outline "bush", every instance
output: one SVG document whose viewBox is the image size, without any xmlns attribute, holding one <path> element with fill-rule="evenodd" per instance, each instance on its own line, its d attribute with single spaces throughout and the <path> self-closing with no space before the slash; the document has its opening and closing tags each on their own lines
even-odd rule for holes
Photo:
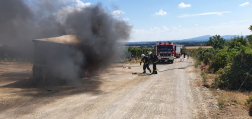
<svg viewBox="0 0 252 119">
<path fill-rule="evenodd" d="M 197 66 L 201 64 L 202 63 L 198 60 L 196 60 L 195 64 L 195 68 L 199 67 Z"/>
<path fill-rule="evenodd" d="M 208 64 L 210 64 L 210 62 L 213 58 L 214 56 L 215 55 L 209 52 L 207 52 L 205 53 L 201 56 L 201 61 L 203 61 L 203 63 L 207 65 Z"/>
<path fill-rule="evenodd" d="M 218 86 L 222 88 L 227 88 L 233 90 L 237 90 L 241 88 L 241 89 L 246 90 L 252 90 L 252 71 L 251 73 L 252 67 L 252 49 L 249 49 L 245 47 L 243 47 L 239 54 L 235 55 L 231 63 L 226 67 L 225 72 L 223 75 L 220 75 L 219 79 L 215 79 L 216 83 L 218 82 Z"/>
<path fill-rule="evenodd" d="M 227 64 L 227 57 L 229 53 L 225 50 L 223 49 L 221 50 L 219 50 L 217 54 L 216 54 L 211 62 L 210 67 L 210 69 L 213 69 L 214 71 L 215 72 L 219 70 L 220 68 L 224 68 Z"/>
<path fill-rule="evenodd" d="M 252 43 L 252 35 L 249 35 L 246 37 L 250 44 Z"/>
<path fill-rule="evenodd" d="M 242 46 L 248 46 L 248 39 L 249 37 L 244 38 L 243 36 L 239 37 L 235 37 L 231 40 L 226 43 L 226 46 L 227 44 L 229 48 L 237 48 L 238 49 Z"/>
<path fill-rule="evenodd" d="M 129 47 L 128 50 L 129 54 L 130 52 L 131 57 L 140 58 L 142 53 L 143 54 L 144 54 L 148 52 L 149 51 L 150 51 L 155 54 L 156 52 L 156 50 L 155 49 L 143 48 L 137 48 Z"/>
<path fill-rule="evenodd" d="M 206 45 L 211 46 L 213 46 L 213 48 L 221 48 L 222 49 L 224 45 L 225 41 L 226 40 L 220 37 L 222 36 L 218 35 L 217 35 L 210 37 L 207 43 L 206 44 Z"/>
<path fill-rule="evenodd" d="M 191 55 L 192 56 L 197 60 L 195 63 L 195 67 L 199 67 L 197 66 L 202 62 L 207 65 L 209 65 L 209 69 L 212 73 L 214 72 L 221 75 L 217 76 L 213 84 L 212 83 L 213 87 L 218 87 L 226 89 L 235 90 L 252 90 L 252 35 L 250 35 L 246 37 L 240 36 L 242 37 L 235 37 L 229 41 L 224 44 L 222 41 L 225 39 L 219 38 L 221 37 L 217 35 L 212 37 L 211 37 L 208 43 L 206 44 L 214 46 L 214 49 L 204 49 L 192 50 L 190 51 Z M 252 25 L 250 28 L 251 28 L 252 31 Z"/>
</svg>

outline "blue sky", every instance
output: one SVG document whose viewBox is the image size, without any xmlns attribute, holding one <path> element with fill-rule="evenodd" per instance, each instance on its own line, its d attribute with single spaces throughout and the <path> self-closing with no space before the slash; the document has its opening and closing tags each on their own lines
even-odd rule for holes
<svg viewBox="0 0 252 119">
<path fill-rule="evenodd" d="M 252 25 L 252 0 L 185 0 L 181 1 L 177 0 L 58 0 L 60 1 L 64 1 L 66 6 L 79 7 L 85 7 L 96 4 L 100 2 L 104 6 L 102 7 L 106 9 L 116 18 L 125 20 L 129 24 L 133 26 L 133 28 L 131 36 L 130 41 L 148 41 L 171 40 L 177 40 L 191 38 L 206 35 L 213 35 L 217 34 L 222 35 L 245 35 L 252 34 L 248 29 L 249 25 Z"/>
</svg>

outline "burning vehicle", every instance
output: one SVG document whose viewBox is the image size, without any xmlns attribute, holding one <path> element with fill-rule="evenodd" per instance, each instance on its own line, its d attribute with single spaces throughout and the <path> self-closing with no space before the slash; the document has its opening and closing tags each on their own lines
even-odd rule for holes
<svg viewBox="0 0 252 119">
<path fill-rule="evenodd" d="M 96 75 L 109 66 L 119 57 L 122 55 L 123 49 L 119 48 L 118 42 L 128 41 L 131 33 L 132 25 L 112 15 L 108 9 L 104 9 L 101 3 L 94 4 L 84 7 L 68 7 L 72 9 L 70 11 L 62 1 L 48 0 L 39 0 L 31 2 L 26 0 L 0 0 L 0 15 L 1 13 L 0 22 L 0 44 L 14 47 L 12 51 L 15 56 L 23 58 L 26 61 L 35 61 L 32 69 L 34 77 L 29 78 L 34 86 L 40 86 L 43 82 L 45 87 L 53 87 L 80 84 L 84 76 L 91 76 Z"/>
<path fill-rule="evenodd" d="M 116 58 L 118 50 L 119 45 L 114 45 L 114 43 L 108 44 L 104 41 L 99 42 L 95 42 L 93 45 L 87 44 L 80 40 L 74 35 L 62 35 L 64 36 L 49 38 L 39 39 L 33 40 L 34 46 L 34 59 L 33 72 L 33 76 L 37 77 L 42 78 L 46 75 L 56 77 L 62 79 L 73 80 L 80 79 L 85 76 L 97 75 L 99 71 L 105 68 L 113 62 Z M 106 50 L 99 50 L 104 49 Z M 103 45 L 100 44 L 103 43 Z"/>
<path fill-rule="evenodd" d="M 55 1 L 50 0 L 37 2 L 35 6 L 41 6 L 36 9 L 32 7 L 23 0 L 6 0 L 0 2 L 2 6 L 8 6 L 6 7 L 0 7 L 6 9 L 1 11 L 3 18 L 0 24 L 1 28 L 0 38 L 1 38 L 0 44 L 16 46 L 15 51 L 16 54 L 21 55 L 25 58 L 30 60 L 34 60 L 33 75 L 41 77 L 50 74 L 66 79 L 79 79 L 87 74 L 105 69 L 121 55 L 123 50 L 119 48 L 118 42 L 128 41 L 131 33 L 132 25 L 123 20 L 117 18 L 111 14 L 108 10 L 103 8 L 101 3 L 90 5 L 89 7 L 75 8 L 69 12 L 64 12 L 64 9 L 57 9 L 62 7 Z M 53 8 L 48 11 L 48 7 Z M 31 39 L 37 39 L 32 41 Z"/>
<path fill-rule="evenodd" d="M 61 78 L 67 78 L 65 77 L 69 72 L 70 74 L 69 68 L 74 71 L 74 73 L 78 74 L 78 77 L 83 77 L 84 75 L 84 71 L 83 73 L 84 66 L 78 64 L 81 64 L 77 61 L 75 61 L 76 57 L 80 57 L 78 56 L 79 54 L 78 49 L 80 49 L 78 44 L 79 42 L 75 35 L 65 35 L 63 36 L 50 38 L 40 39 L 33 40 L 34 46 L 34 59 L 33 72 L 33 76 L 39 77 L 43 77 L 43 75 L 52 75 Z M 79 65 L 77 69 L 73 69 L 70 65 Z"/>
</svg>

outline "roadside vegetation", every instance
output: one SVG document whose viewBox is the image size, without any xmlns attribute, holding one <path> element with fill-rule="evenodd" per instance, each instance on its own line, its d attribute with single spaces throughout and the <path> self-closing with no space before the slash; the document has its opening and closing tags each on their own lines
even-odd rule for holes
<svg viewBox="0 0 252 119">
<path fill-rule="evenodd" d="M 149 51 L 150 51 L 155 54 L 156 53 L 156 49 L 152 48 L 147 48 L 133 47 L 128 47 L 130 48 L 125 48 L 124 53 L 125 54 L 126 54 L 125 58 L 129 61 L 126 62 L 132 62 L 133 60 L 137 60 L 138 62 L 138 59 L 140 63 L 140 61 L 139 59 L 141 59 L 141 55 L 144 54 L 145 54 Z"/>
<path fill-rule="evenodd" d="M 207 82 L 207 78 L 211 79 L 209 86 L 214 92 L 214 96 L 217 96 L 217 101 L 218 99 L 220 109 L 223 109 L 226 105 L 230 103 L 230 102 L 243 105 L 249 107 L 248 111 L 252 109 L 250 92 L 252 91 L 252 35 L 235 37 L 229 41 L 225 41 L 220 35 L 216 35 L 209 38 L 209 41 L 205 44 L 214 48 L 212 49 L 204 49 L 200 48 L 195 50 L 186 50 L 190 51 L 190 55 L 196 60 L 195 67 L 198 67 L 202 69 L 202 73 L 201 74 L 204 80 L 202 81 Z M 223 94 L 220 94 L 221 90 L 227 92 Z M 227 99 L 227 98 L 229 94 L 233 98 Z M 252 31 L 252 25 L 248 28 Z M 243 94 L 243 96 L 240 95 Z M 243 98 L 246 97 L 246 99 Z"/>
</svg>

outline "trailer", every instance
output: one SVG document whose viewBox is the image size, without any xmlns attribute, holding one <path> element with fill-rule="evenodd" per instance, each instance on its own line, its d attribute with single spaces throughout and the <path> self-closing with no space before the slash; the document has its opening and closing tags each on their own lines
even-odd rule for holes
<svg viewBox="0 0 252 119">
<path fill-rule="evenodd" d="M 176 49 L 176 56 L 175 54 L 176 58 L 179 58 L 182 54 L 182 49 L 183 45 L 175 45 Z"/>
<path fill-rule="evenodd" d="M 48 75 L 54 74 L 52 75 L 57 76 L 64 76 L 59 74 L 63 71 L 67 71 L 69 70 L 68 63 L 71 63 L 69 57 L 74 57 L 77 55 L 75 51 L 78 47 L 78 39 L 73 35 L 64 35 L 64 36 L 49 38 L 39 39 L 33 40 L 34 46 L 34 59 L 33 72 L 33 76 L 39 77 L 43 77 L 45 74 Z M 81 77 L 82 73 L 80 70 L 80 75 Z M 58 77 L 61 78 L 65 78 L 63 77 Z"/>
</svg>

